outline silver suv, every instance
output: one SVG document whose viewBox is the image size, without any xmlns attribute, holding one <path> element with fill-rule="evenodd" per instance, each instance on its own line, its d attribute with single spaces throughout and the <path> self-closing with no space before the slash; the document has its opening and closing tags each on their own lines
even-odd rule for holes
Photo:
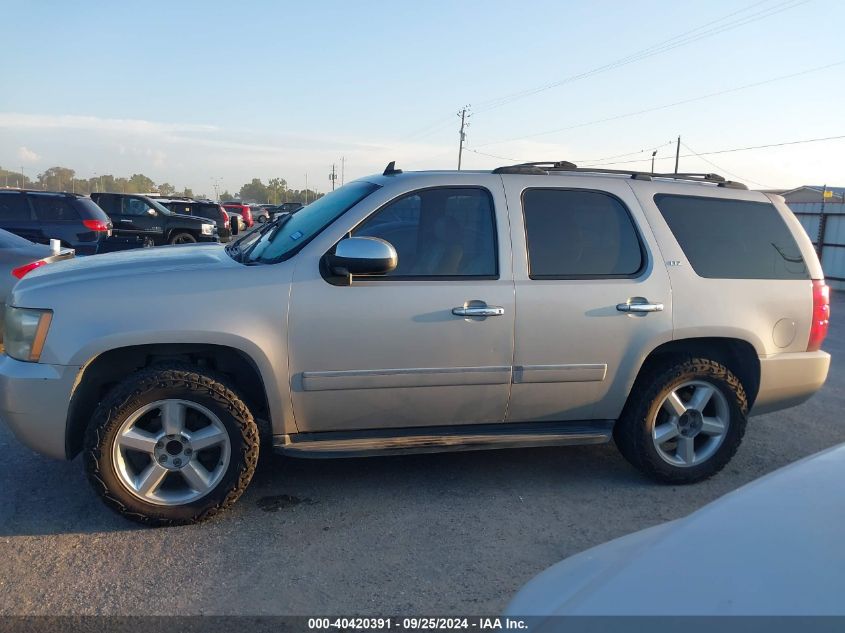
<svg viewBox="0 0 845 633">
<path fill-rule="evenodd" d="M 384 174 L 358 180 L 226 246 L 168 247 L 61 262 L 31 273 L 14 288 L 6 313 L 6 355 L 0 357 L 0 416 L 24 443 L 46 455 L 67 460 L 82 452 L 90 481 L 109 506 L 132 519 L 155 526 L 202 521 L 235 502 L 250 482 L 262 446 L 289 456 L 320 458 L 615 442 L 626 459 L 648 476 L 674 484 L 697 482 L 718 472 L 738 450 L 749 416 L 801 404 L 824 384 L 831 357 L 820 349 L 828 324 L 828 292 L 813 245 L 779 196 L 749 190 L 714 175 L 608 172 L 561 163 L 525 164 L 481 172 L 402 172 L 389 165 Z"/>
</svg>

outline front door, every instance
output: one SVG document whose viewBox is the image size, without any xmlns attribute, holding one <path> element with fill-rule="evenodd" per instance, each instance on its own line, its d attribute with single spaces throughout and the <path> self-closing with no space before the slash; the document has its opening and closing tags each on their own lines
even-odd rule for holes
<svg viewBox="0 0 845 633">
<path fill-rule="evenodd" d="M 407 192 L 380 191 L 365 211 L 356 208 L 335 223 L 332 235 L 299 254 L 292 289 L 288 329 L 292 396 L 297 428 L 302 432 L 488 423 L 504 421 L 511 384 L 515 306 L 505 202 L 500 178 L 490 176 L 483 187 L 461 185 L 467 179 L 456 176 L 454 184 Z M 354 277 L 350 286 L 331 285 L 320 273 L 320 258 L 347 234 L 382 238 L 394 245 L 399 256 L 398 268 L 384 277 Z M 494 316 L 468 316 L 473 308 L 486 307 Z"/>
<path fill-rule="evenodd" d="M 617 419 L 641 363 L 651 350 L 672 338 L 672 294 L 667 271 L 647 221 L 627 180 L 602 179 L 599 191 L 594 177 L 564 176 L 516 176 L 508 180 L 507 190 L 513 234 L 516 299 L 518 306 L 515 333 L 514 383 L 507 421 L 561 421 Z"/>
</svg>

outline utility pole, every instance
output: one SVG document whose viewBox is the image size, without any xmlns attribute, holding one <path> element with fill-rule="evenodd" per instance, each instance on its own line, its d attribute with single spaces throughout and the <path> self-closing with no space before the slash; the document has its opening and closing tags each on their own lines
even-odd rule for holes
<svg viewBox="0 0 845 633">
<path fill-rule="evenodd" d="M 333 192 L 335 189 L 335 182 L 337 179 L 336 166 L 333 162 L 332 167 L 332 171 L 329 175 L 329 179 L 331 182 Z"/>
<path fill-rule="evenodd" d="M 676 174 L 678 173 L 679 165 L 679 153 L 680 149 L 681 139 L 680 134 L 677 139 L 676 151 L 675 166 L 674 173 Z"/>
<path fill-rule="evenodd" d="M 341 156 L 341 186 L 344 186 L 345 162 L 345 156 Z"/>
<path fill-rule="evenodd" d="M 25 187 L 25 180 L 24 169 L 22 165 L 21 168 L 21 189 L 24 189 Z"/>
<path fill-rule="evenodd" d="M 308 202 L 308 175 L 306 172 L 305 177 L 305 191 L 304 195 L 305 199 L 305 203 L 307 206 Z"/>
<path fill-rule="evenodd" d="M 468 105 L 463 107 L 461 111 L 457 113 L 461 119 L 461 123 L 459 137 L 458 170 L 459 171 L 461 170 L 462 154 L 463 147 L 465 139 L 465 128 L 469 126 L 466 122 L 467 117 L 467 112 L 470 106 Z"/>
</svg>

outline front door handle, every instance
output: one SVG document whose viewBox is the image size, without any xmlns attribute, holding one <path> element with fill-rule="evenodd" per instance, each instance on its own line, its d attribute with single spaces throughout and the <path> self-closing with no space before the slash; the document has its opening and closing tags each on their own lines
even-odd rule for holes
<svg viewBox="0 0 845 633">
<path fill-rule="evenodd" d="M 664 304 L 660 303 L 650 303 L 646 302 L 642 303 L 635 303 L 627 302 L 623 303 L 617 304 L 616 309 L 621 312 L 636 313 L 645 313 L 660 312 L 664 310 Z"/>
<path fill-rule="evenodd" d="M 496 306 L 461 306 L 452 309 L 452 314 L 457 316 L 468 317 L 479 317 L 500 316 L 504 315 L 504 308 Z"/>
</svg>

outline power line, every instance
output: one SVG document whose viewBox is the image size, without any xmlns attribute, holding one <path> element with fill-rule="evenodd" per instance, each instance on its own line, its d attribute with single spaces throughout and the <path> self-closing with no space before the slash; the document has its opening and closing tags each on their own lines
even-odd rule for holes
<svg viewBox="0 0 845 633">
<path fill-rule="evenodd" d="M 576 164 L 587 163 L 594 163 L 612 159 L 630 156 L 647 152 L 651 152 L 670 145 L 674 145 L 675 141 L 674 140 L 652 147 L 596 159 L 572 159 Z M 463 151 L 468 151 L 480 155 L 488 157 L 511 161 L 517 163 L 522 163 L 531 162 L 532 159 L 521 159 L 499 155 L 482 152 L 474 148 L 469 148 L 465 147 Z"/>
<path fill-rule="evenodd" d="M 776 143 L 727 149 L 696 153 L 684 154 L 680 155 L 681 158 L 696 156 L 698 157 L 736 152 L 770 148 L 826 141 L 845 139 L 845 135 L 833 136 Z M 642 161 L 640 160 L 629 160 L 627 161 L 610 162 L 591 165 L 594 166 L 603 166 L 629 164 Z M 670 159 L 673 157 L 662 157 L 656 160 L 665 160 Z"/>
<path fill-rule="evenodd" d="M 492 141 L 480 144 L 475 147 L 482 147 L 553 134 L 574 129 L 627 118 L 661 110 L 735 92 L 805 75 L 845 64 L 845 59 L 836 62 L 768 79 L 697 96 L 670 103 L 616 115 L 574 124 L 567 126 L 497 141 Z"/>
<path fill-rule="evenodd" d="M 758 182 L 748 178 L 743 177 L 726 169 L 701 155 L 688 145 L 682 142 L 680 144 L 701 160 L 709 164 L 719 170 L 719 172 L 740 180 L 765 188 L 770 189 L 775 188 L 770 185 Z"/>
<path fill-rule="evenodd" d="M 677 48 L 771 16 L 807 3 L 810 0 L 787 0 L 727 23 L 706 30 L 702 30 L 766 3 L 771 0 L 761 0 L 739 10 L 733 12 L 700 26 L 624 57 L 584 72 L 566 77 L 560 80 L 479 103 L 476 110 L 477 113 L 487 112 L 524 98 L 604 72 L 618 68 Z"/>
</svg>

